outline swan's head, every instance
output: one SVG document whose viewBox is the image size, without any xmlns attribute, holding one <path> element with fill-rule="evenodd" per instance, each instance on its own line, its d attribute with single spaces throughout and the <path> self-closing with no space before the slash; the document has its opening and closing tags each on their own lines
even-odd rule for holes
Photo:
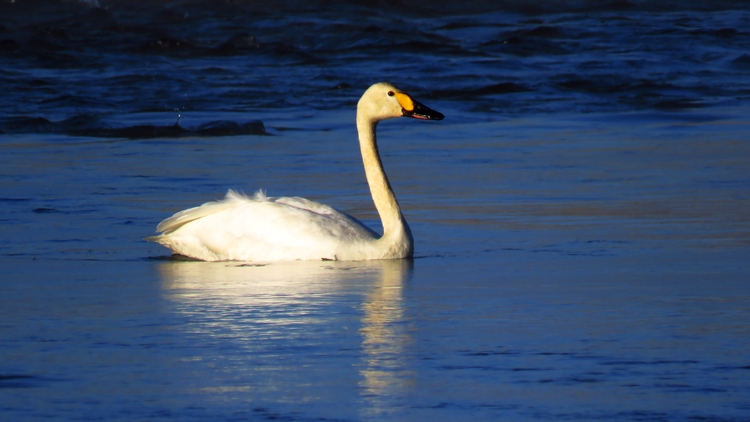
<svg viewBox="0 0 750 422">
<path fill-rule="evenodd" d="M 388 83 L 377 83 L 369 88 L 363 95 L 358 104 L 358 113 L 372 120 L 378 121 L 390 118 L 401 117 L 408 117 L 426 120 L 442 120 L 444 115 L 423 105 L 415 100 L 408 94 L 402 91 L 393 85 Z"/>
</svg>

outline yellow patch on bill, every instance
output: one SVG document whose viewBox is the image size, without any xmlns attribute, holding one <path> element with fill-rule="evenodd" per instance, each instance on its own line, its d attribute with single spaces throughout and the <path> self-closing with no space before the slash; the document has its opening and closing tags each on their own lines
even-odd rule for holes
<svg viewBox="0 0 750 422">
<path fill-rule="evenodd" d="M 402 93 L 398 92 L 396 93 L 395 94 L 396 98 L 404 110 L 408 111 L 410 112 L 414 110 L 414 105 L 413 101 L 409 95 Z"/>
</svg>

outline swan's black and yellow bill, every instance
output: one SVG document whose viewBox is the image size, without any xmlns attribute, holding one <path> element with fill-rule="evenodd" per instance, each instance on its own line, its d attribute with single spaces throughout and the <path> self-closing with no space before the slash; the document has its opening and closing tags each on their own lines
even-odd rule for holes
<svg viewBox="0 0 750 422">
<path fill-rule="evenodd" d="M 419 119 L 430 120 L 441 120 L 445 117 L 443 114 L 432 109 L 412 99 L 408 94 L 397 92 L 395 96 L 402 108 L 403 116 Z"/>
</svg>

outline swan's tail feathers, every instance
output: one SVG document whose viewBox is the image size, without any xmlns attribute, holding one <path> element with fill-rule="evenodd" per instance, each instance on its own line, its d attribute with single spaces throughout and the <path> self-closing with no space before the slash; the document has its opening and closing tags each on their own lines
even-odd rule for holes
<svg viewBox="0 0 750 422">
<path fill-rule="evenodd" d="M 252 198 L 240 192 L 230 189 L 223 200 L 210 202 L 204 204 L 200 206 L 188 209 L 177 213 L 161 222 L 157 227 L 156 232 L 162 232 L 162 236 L 170 234 L 189 222 L 211 215 L 236 206 L 238 202 L 257 201 L 270 201 L 263 190 L 257 191 Z M 145 239 L 159 244 L 160 236 L 152 236 Z"/>
<path fill-rule="evenodd" d="M 209 202 L 197 207 L 191 208 L 177 213 L 161 222 L 157 227 L 156 231 L 166 235 L 170 234 L 189 222 L 217 213 L 234 206 L 240 201 L 248 201 L 251 199 L 246 196 L 233 190 L 229 190 L 224 200 Z M 157 235 L 146 239 L 159 243 Z"/>
<path fill-rule="evenodd" d="M 155 243 L 159 244 L 172 250 L 173 242 L 169 236 L 164 234 L 160 234 L 162 235 L 151 236 L 145 237 L 144 240 Z"/>
<path fill-rule="evenodd" d="M 157 243 L 161 243 L 160 241 L 162 237 L 162 235 L 157 235 L 159 236 L 149 236 L 144 238 L 144 240 L 151 242 Z"/>
</svg>

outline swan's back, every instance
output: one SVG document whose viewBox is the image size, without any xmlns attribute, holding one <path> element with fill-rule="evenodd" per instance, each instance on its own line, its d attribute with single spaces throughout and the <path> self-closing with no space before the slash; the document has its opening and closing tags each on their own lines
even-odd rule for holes
<svg viewBox="0 0 750 422">
<path fill-rule="evenodd" d="M 377 239 L 377 234 L 352 217 L 329 206 L 298 197 L 268 198 L 260 191 L 251 198 L 230 190 L 224 200 L 209 203 L 180 212 L 162 222 L 157 229 L 163 235 L 146 238 L 172 249 L 176 253 L 207 261 L 230 260 L 257 261 L 344 259 L 367 259 L 373 241 Z"/>
</svg>

